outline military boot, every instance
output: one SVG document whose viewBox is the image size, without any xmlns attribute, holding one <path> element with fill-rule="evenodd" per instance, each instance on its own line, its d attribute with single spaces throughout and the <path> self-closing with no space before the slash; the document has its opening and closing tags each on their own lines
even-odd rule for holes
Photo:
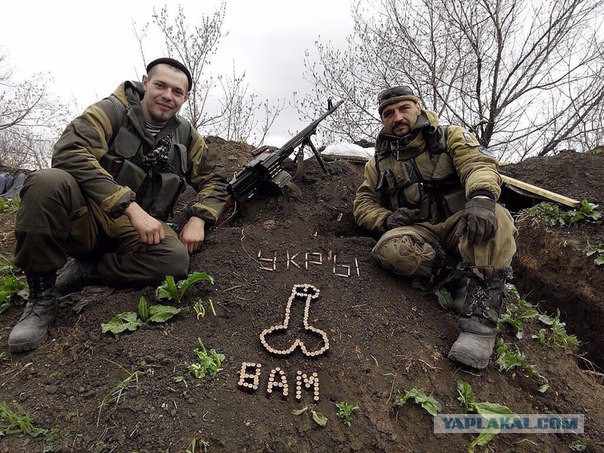
<svg viewBox="0 0 604 453">
<path fill-rule="evenodd" d="M 11 332 L 8 339 L 9 352 L 22 352 L 35 349 L 47 340 L 48 332 L 48 327 L 54 321 L 56 313 L 55 281 L 56 277 L 55 273 L 27 273 L 27 279 L 29 290 L 29 299 L 22 316 Z"/>
<path fill-rule="evenodd" d="M 99 263 L 93 259 L 80 259 L 70 258 L 59 273 L 56 282 L 56 291 L 58 296 L 62 296 L 79 291 L 86 286 L 91 286 L 100 284 L 100 280 L 97 269 Z"/>
<path fill-rule="evenodd" d="M 452 300 L 452 304 L 451 308 L 456 314 L 461 314 L 467 297 L 469 279 L 465 276 L 454 281 L 449 285 L 449 289 L 451 296 Z"/>
<path fill-rule="evenodd" d="M 511 268 L 496 270 L 491 267 L 479 267 L 473 266 L 468 269 L 468 286 L 465 301 L 461 310 L 459 323 L 460 335 L 452 347 L 448 355 L 449 359 L 477 369 L 487 368 L 493 349 L 498 331 L 497 326 L 503 306 L 503 297 L 506 281 L 511 279 Z"/>
</svg>

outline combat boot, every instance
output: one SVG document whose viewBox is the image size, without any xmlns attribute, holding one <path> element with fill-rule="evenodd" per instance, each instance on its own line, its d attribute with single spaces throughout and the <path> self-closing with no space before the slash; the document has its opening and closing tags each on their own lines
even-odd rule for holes
<svg viewBox="0 0 604 453">
<path fill-rule="evenodd" d="M 56 282 L 56 292 L 59 297 L 79 291 L 86 286 L 100 285 L 100 280 L 97 269 L 99 263 L 93 259 L 80 259 L 70 258 L 59 273 Z"/>
<path fill-rule="evenodd" d="M 512 275 L 511 268 L 496 270 L 491 267 L 477 267 L 473 266 L 468 269 L 468 286 L 465 301 L 461 310 L 459 323 L 460 335 L 452 347 L 448 355 L 449 359 L 477 369 L 483 369 L 487 367 L 494 347 L 498 331 L 497 326 L 499 318 L 503 308 L 503 298 L 506 281 L 510 279 Z"/>
<path fill-rule="evenodd" d="M 48 336 L 48 328 L 55 318 L 56 312 L 55 281 L 56 277 L 56 273 L 27 273 L 27 279 L 29 290 L 29 299 L 22 316 L 11 332 L 8 339 L 9 352 L 22 352 L 35 349 L 45 342 Z"/>
<path fill-rule="evenodd" d="M 451 308 L 456 314 L 461 314 L 467 297 L 468 291 L 468 287 L 469 279 L 465 276 L 453 281 L 449 286 L 449 290 L 451 295 L 452 303 Z"/>
</svg>

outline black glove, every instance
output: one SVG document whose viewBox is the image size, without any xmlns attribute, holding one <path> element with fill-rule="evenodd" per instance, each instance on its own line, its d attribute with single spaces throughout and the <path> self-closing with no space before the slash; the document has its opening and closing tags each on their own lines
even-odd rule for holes
<svg viewBox="0 0 604 453">
<path fill-rule="evenodd" d="M 480 196 L 472 198 L 466 202 L 465 208 L 455 233 L 457 237 L 467 236 L 468 241 L 472 244 L 478 244 L 484 241 L 491 239 L 497 229 L 497 224 L 495 212 L 495 208 L 496 202 L 489 198 Z"/>
<path fill-rule="evenodd" d="M 386 220 L 385 225 L 386 230 L 390 230 L 398 227 L 410 225 L 418 222 L 420 215 L 420 209 L 412 209 L 403 207 L 398 209 L 388 216 Z"/>
</svg>

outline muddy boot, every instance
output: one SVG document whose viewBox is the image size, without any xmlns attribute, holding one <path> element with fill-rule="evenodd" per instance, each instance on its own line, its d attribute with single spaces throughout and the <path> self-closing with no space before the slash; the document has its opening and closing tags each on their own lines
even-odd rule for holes
<svg viewBox="0 0 604 453">
<path fill-rule="evenodd" d="M 468 277 L 468 285 L 467 294 L 460 315 L 459 325 L 461 333 L 449 352 L 449 359 L 477 369 L 483 369 L 487 367 L 493 350 L 498 331 L 497 324 L 502 310 L 505 281 L 511 279 L 511 268 L 496 271 L 491 267 L 470 267 Z"/>
<path fill-rule="evenodd" d="M 22 352 L 35 349 L 46 341 L 48 334 L 48 327 L 54 321 L 56 313 L 55 280 L 56 278 L 55 273 L 28 273 L 27 278 L 29 289 L 29 299 L 22 316 L 11 332 L 8 339 L 9 352 Z"/>
<path fill-rule="evenodd" d="M 56 292 L 59 297 L 79 291 L 86 286 L 100 285 L 100 280 L 97 269 L 99 264 L 96 260 L 78 259 L 70 258 L 67 262 L 58 276 L 56 282 Z"/>
<path fill-rule="evenodd" d="M 468 277 L 463 277 L 451 283 L 449 288 L 452 300 L 451 310 L 458 314 L 461 314 L 464 305 L 467 297 L 468 287 Z"/>
</svg>

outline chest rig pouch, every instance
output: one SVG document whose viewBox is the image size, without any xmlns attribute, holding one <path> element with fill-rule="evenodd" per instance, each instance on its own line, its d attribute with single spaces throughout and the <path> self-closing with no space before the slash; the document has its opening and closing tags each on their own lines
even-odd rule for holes
<svg viewBox="0 0 604 453">
<path fill-rule="evenodd" d="M 447 150 L 447 131 L 444 126 L 427 135 L 425 141 L 421 133 L 408 143 L 403 140 L 385 142 L 376 157 L 376 165 L 378 172 L 378 183 L 376 189 L 380 192 L 387 207 L 393 211 L 401 207 L 420 209 L 421 220 L 435 224 L 442 222 L 452 214 L 464 208 L 465 204 L 465 194 L 451 157 Z"/>
<path fill-rule="evenodd" d="M 109 152 L 100 159 L 101 166 L 110 173 L 118 184 L 129 187 L 136 193 L 136 201 L 142 208 L 152 216 L 164 221 L 168 219 L 179 195 L 184 189 L 186 184 L 185 180 L 187 152 L 185 145 L 172 143 L 169 136 L 162 138 L 151 151 L 144 153 L 143 149 L 144 143 L 137 132 L 131 131 L 126 127 L 121 127 L 118 133 L 109 147 Z"/>
</svg>

